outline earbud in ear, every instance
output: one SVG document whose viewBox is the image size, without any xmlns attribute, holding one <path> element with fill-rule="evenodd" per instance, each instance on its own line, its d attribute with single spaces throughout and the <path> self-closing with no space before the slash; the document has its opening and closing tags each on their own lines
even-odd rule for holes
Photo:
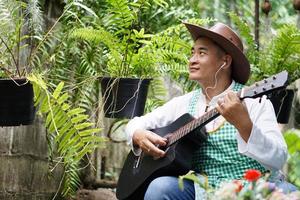
<svg viewBox="0 0 300 200">
<path fill-rule="evenodd" d="M 221 65 L 220 69 L 224 67 L 226 64 L 226 62 L 225 62 Z"/>
</svg>

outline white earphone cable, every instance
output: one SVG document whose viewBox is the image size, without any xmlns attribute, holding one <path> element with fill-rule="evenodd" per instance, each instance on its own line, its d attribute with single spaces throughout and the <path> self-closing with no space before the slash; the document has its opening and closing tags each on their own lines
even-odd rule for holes
<svg viewBox="0 0 300 200">
<path fill-rule="evenodd" d="M 205 93 L 209 100 L 209 102 L 212 98 L 208 95 L 207 91 L 209 90 L 207 89 L 215 89 L 217 85 L 218 82 L 217 77 L 218 72 L 225 66 L 226 62 L 224 62 L 224 63 L 217 71 L 214 76 L 214 86 L 212 87 L 208 87 L 205 89 Z"/>
</svg>

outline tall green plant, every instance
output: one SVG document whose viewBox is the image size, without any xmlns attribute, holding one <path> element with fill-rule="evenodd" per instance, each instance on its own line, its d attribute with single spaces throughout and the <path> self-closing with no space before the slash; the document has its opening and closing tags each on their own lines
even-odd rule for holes
<svg viewBox="0 0 300 200">
<path fill-rule="evenodd" d="M 101 63 L 103 55 L 98 46 L 94 45 L 90 45 L 85 42 L 80 43 L 72 41 L 68 39 L 70 34 L 75 27 L 80 27 L 85 23 L 93 23 L 93 21 L 97 20 L 97 16 L 92 9 L 81 3 L 80 2 L 71 0 L 64 7 L 62 14 L 59 19 L 61 25 L 57 26 L 53 25 L 51 31 L 46 38 L 40 38 L 39 48 L 32 57 L 30 65 L 37 71 L 43 73 L 43 77 L 47 79 L 49 84 L 57 84 L 62 80 L 65 84 L 65 88 L 69 91 L 73 105 L 85 108 L 90 113 L 94 115 L 92 111 L 96 109 L 97 105 L 96 104 L 98 96 L 98 87 L 96 83 L 97 79 L 97 74 L 102 65 Z M 47 71 L 47 74 L 42 72 Z"/>
<path fill-rule="evenodd" d="M 80 180 L 78 175 L 79 171 L 79 164 L 81 159 L 87 154 L 92 152 L 96 147 L 100 147 L 106 139 L 96 136 L 96 133 L 99 133 L 100 129 L 98 128 L 94 128 L 94 123 L 88 121 L 89 116 L 85 114 L 86 110 L 83 108 L 73 108 L 69 102 L 70 95 L 68 93 L 62 92 L 64 84 L 63 82 L 59 83 L 53 93 L 50 93 L 47 85 L 40 76 L 32 75 L 28 77 L 33 85 L 36 105 L 41 113 L 45 116 L 45 124 L 48 131 L 48 135 L 50 148 L 58 152 L 58 164 L 62 164 L 64 167 L 64 179 L 62 191 L 63 195 L 66 196 L 74 195 L 80 184 Z M 51 154 L 54 154 L 52 150 Z"/>
<path fill-rule="evenodd" d="M 149 38 L 151 38 L 151 34 L 146 34 L 143 28 L 139 28 L 139 14 L 150 8 L 152 3 L 162 6 L 166 5 L 165 0 L 158 0 L 154 1 L 148 0 L 144 0 L 133 2 L 125 0 L 118 1 L 116 0 L 107 0 L 106 2 L 108 6 L 105 12 L 109 14 L 103 18 L 103 24 L 99 24 L 96 28 L 85 28 L 76 30 L 72 35 L 75 37 L 91 41 L 96 44 L 101 42 L 101 44 L 105 46 L 102 48 L 109 50 L 104 59 L 107 59 L 106 67 L 103 71 L 111 76 L 122 77 L 149 77 L 149 74 L 155 74 L 155 70 L 151 66 L 152 59 L 147 58 L 147 54 L 142 57 L 136 57 L 139 48 L 144 44 L 148 42 Z M 146 67 L 140 65 L 148 65 L 147 69 Z"/>
<path fill-rule="evenodd" d="M 25 75 L 32 68 L 28 67 L 29 63 L 29 58 L 37 44 L 38 39 L 37 38 L 41 37 L 42 31 L 42 27 L 43 21 L 42 14 L 38 0 L 30 0 L 26 3 L 22 1 L 12 0 L 1 0 L 0 3 L 1 28 L 0 33 L 0 68 L 2 72 L 0 76 L 20 77 Z"/>
<path fill-rule="evenodd" d="M 146 34 L 143 28 L 138 32 L 137 30 L 133 30 L 134 36 L 140 45 L 134 52 L 128 52 L 127 58 L 130 60 L 130 65 L 127 70 L 123 70 L 120 67 L 124 61 L 122 56 L 123 54 L 122 49 L 126 48 L 120 44 L 118 38 L 101 27 L 96 30 L 91 28 L 81 28 L 74 31 L 72 37 L 84 39 L 94 44 L 104 44 L 104 50 L 108 49 L 107 53 L 104 59 L 107 58 L 107 68 L 103 72 L 104 74 L 108 74 L 112 76 L 123 77 L 129 76 L 136 77 L 155 77 L 171 73 L 175 76 L 183 74 L 187 74 L 187 62 L 191 46 L 191 39 L 183 24 L 179 24 L 170 27 L 156 34 Z M 189 22 L 203 25 L 213 21 L 212 19 L 190 19 Z"/>
</svg>

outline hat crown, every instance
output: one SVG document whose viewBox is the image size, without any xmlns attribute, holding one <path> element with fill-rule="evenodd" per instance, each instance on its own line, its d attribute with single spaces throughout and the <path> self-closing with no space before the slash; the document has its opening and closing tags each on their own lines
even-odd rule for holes
<svg viewBox="0 0 300 200">
<path fill-rule="evenodd" d="M 243 45 L 240 38 L 239 37 L 231 28 L 226 25 L 222 23 L 217 23 L 209 29 L 209 30 L 218 34 L 226 38 L 227 39 L 237 47 L 243 52 Z"/>
</svg>

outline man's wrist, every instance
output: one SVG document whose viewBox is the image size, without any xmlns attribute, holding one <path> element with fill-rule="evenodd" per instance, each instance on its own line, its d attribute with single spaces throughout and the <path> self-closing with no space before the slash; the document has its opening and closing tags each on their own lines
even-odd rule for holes
<svg viewBox="0 0 300 200">
<path fill-rule="evenodd" d="M 236 127 L 239 133 L 246 143 L 247 142 L 248 142 L 249 137 L 250 137 L 253 126 L 253 124 L 250 118 L 246 119 L 248 120 L 243 120 L 243 123 L 239 123 L 239 125 L 240 126 Z"/>
</svg>

